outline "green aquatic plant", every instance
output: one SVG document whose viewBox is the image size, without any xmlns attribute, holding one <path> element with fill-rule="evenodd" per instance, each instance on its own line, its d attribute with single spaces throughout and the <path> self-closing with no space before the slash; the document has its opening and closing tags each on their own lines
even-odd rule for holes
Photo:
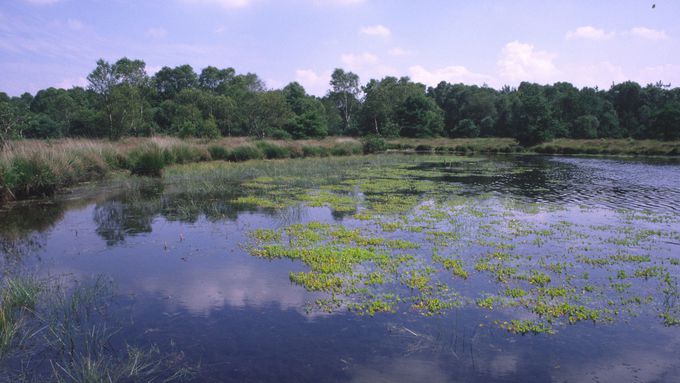
<svg viewBox="0 0 680 383">
<path fill-rule="evenodd" d="M 517 334 L 525 335 L 526 334 L 540 334 L 544 333 L 551 334 L 555 331 L 547 324 L 543 322 L 538 322 L 530 320 L 512 320 L 509 322 L 504 322 L 500 324 L 500 327 L 512 333 Z"/>
</svg>

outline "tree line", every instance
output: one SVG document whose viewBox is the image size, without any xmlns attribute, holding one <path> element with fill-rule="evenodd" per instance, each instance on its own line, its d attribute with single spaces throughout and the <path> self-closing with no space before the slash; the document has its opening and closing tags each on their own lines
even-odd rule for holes
<svg viewBox="0 0 680 383">
<path fill-rule="evenodd" d="M 644 86 L 630 81 L 612 85 L 609 90 L 586 87 L 580 89 L 567 82 L 545 85 L 523 82 L 516 88 L 506 86 L 498 90 L 489 87 L 440 82 L 435 88 L 411 81 L 408 77 L 372 79 L 362 86 L 356 74 L 338 68 L 332 73 L 329 92 L 323 97 L 310 96 L 299 83 L 293 82 L 280 89 L 268 89 L 256 73 L 239 74 L 232 68 L 220 69 L 209 65 L 198 73 L 190 66 L 164 67 L 152 76 L 147 75 L 145 61 L 123 58 L 113 63 L 101 59 L 87 78 L 89 86 L 66 89 L 50 88 L 12 98 L 0 91 L 0 147 L 7 139 L 81 137 L 120 139 L 127 136 L 173 135 L 184 137 L 250 136 L 285 139 L 320 138 L 330 135 L 376 135 L 386 137 L 513 137 L 526 146 L 557 138 L 625 138 L 673 140 L 680 139 L 680 89 L 661 82 Z"/>
</svg>

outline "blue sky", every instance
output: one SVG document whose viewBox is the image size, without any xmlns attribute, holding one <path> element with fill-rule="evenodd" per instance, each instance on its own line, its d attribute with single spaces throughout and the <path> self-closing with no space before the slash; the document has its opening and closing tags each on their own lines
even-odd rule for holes
<svg viewBox="0 0 680 383">
<path fill-rule="evenodd" d="M 551 1 L 529 0 L 506 1 L 288 0 L 3 0 L 0 4 L 0 91 L 15 95 L 52 86 L 60 87 L 85 86 L 87 74 L 93 69 L 98 58 L 114 61 L 123 56 L 145 60 L 150 74 L 162 67 L 189 63 L 198 73 L 204 66 L 233 67 L 238 73 L 255 72 L 272 88 L 278 88 L 297 80 L 312 94 L 323 95 L 327 89 L 331 71 L 338 66 L 359 74 L 362 82 L 388 75 L 409 76 L 414 80 L 435 86 L 441 80 L 494 86 L 516 85 L 523 80 L 545 83 L 568 81 L 580 86 L 597 86 L 607 88 L 614 82 L 634 80 L 644 84 L 659 81 L 680 85 L 680 2 L 672 0 L 588 1 Z"/>
</svg>

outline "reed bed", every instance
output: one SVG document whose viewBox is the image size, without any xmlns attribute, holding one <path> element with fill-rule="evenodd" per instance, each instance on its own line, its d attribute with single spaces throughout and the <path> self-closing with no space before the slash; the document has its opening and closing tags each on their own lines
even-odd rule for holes
<svg viewBox="0 0 680 383">
<path fill-rule="evenodd" d="M 361 141 L 350 138 L 330 138 L 322 140 L 283 141 L 273 140 L 256 140 L 249 138 L 225 138 L 217 140 L 183 140 L 172 137 L 153 137 L 149 138 L 129 138 L 114 142 L 104 140 L 68 139 L 47 141 L 37 140 L 10 141 L 0 154 L 0 201 L 52 194 L 58 190 L 78 183 L 99 180 L 115 172 L 152 176 L 159 176 L 164 168 L 169 165 L 221 160 L 237 162 L 255 159 L 295 158 L 309 156 L 351 155 L 363 153 Z"/>
</svg>

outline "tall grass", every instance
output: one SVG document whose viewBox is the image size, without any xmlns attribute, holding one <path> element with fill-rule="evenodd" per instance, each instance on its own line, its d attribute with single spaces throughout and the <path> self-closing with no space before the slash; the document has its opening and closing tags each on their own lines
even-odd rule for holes
<svg viewBox="0 0 680 383">
<path fill-rule="evenodd" d="M 79 383 L 145 381 L 161 381 L 168 382 L 191 376 L 195 371 L 190 368 L 177 368 L 180 362 L 171 360 L 171 353 L 162 353 L 158 347 L 152 346 L 147 349 L 126 345 L 123 353 L 113 350 L 113 337 L 118 331 L 109 327 L 109 321 L 106 311 L 114 294 L 110 283 L 99 277 L 92 283 L 80 284 L 58 279 L 42 280 L 28 276 L 12 276 L 5 278 L 0 285 L 0 364 L 0 381 L 49 381 Z"/>
<path fill-rule="evenodd" d="M 586 140 L 564 139 L 558 139 L 532 147 L 532 150 L 539 153 L 550 154 L 593 154 L 616 155 L 652 155 L 675 156 L 680 155 L 680 141 L 674 141 L 641 140 L 623 139 L 590 139 Z"/>
<path fill-rule="evenodd" d="M 84 182 L 102 179 L 115 172 L 148 176 L 159 176 L 168 165 L 184 164 L 215 160 L 238 162 L 256 159 L 279 159 L 303 157 L 347 156 L 388 150 L 462 154 L 473 153 L 511 153 L 528 150 L 540 153 L 583 154 L 680 155 L 680 142 L 641 141 L 629 140 L 573 140 L 561 139 L 528 148 L 520 147 L 514 139 L 504 138 L 451 139 L 447 138 L 416 139 L 400 138 L 387 140 L 377 139 L 366 139 L 362 142 L 356 139 L 341 137 L 313 140 L 284 141 L 280 140 L 257 140 L 250 138 L 225 138 L 214 140 L 188 139 L 183 140 L 171 137 L 154 137 L 150 138 L 129 138 L 114 142 L 102 140 L 68 139 L 51 141 L 27 140 L 9 142 L 0 154 L 0 203 L 6 200 L 49 195 L 65 187 Z"/>
<path fill-rule="evenodd" d="M 34 278 L 30 277 L 17 278 L 13 277 L 9 277 L 5 279 L 0 287 L 0 357 L 14 345 L 25 320 L 25 311 L 32 311 L 37 304 L 38 296 L 42 290 L 42 284 Z"/>
<path fill-rule="evenodd" d="M 227 160 L 237 162 L 262 158 L 275 159 L 315 155 L 321 152 L 339 155 L 358 154 L 361 150 L 361 144 L 358 140 L 345 138 L 332 138 L 321 140 L 284 141 L 278 140 L 261 141 L 245 138 L 226 138 L 210 141 L 194 139 L 184 140 L 168 137 L 130 138 L 115 142 L 102 140 L 68 139 L 51 141 L 29 140 L 9 142 L 0 155 L 0 202 L 12 199 L 49 195 L 62 188 L 83 182 L 98 180 L 108 176 L 114 171 L 149 176 L 160 176 L 165 166 L 215 160 Z M 302 148 L 316 148 L 306 151 Z"/>
</svg>

